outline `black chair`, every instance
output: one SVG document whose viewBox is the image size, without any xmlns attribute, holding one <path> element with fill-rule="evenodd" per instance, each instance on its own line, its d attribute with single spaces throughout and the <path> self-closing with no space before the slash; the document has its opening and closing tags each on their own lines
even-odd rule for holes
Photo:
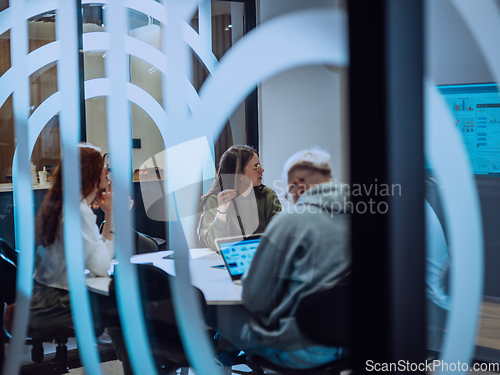
<svg viewBox="0 0 500 375">
<path fill-rule="evenodd" d="M 170 291 L 170 284 L 172 277 L 157 267 L 149 265 L 136 264 L 137 269 L 143 310 L 150 347 L 158 372 L 190 366 L 182 344 L 173 305 L 173 298 Z M 107 310 L 102 312 L 107 327 L 117 327 L 121 330 L 117 308 L 115 282 L 113 278 L 110 284 L 109 305 Z M 195 292 L 205 315 L 206 307 L 206 301 L 201 291 L 195 287 Z M 213 337 L 214 331 L 207 330 L 208 336 Z M 119 271 L 119 264 L 115 269 L 115 273 Z"/>
<path fill-rule="evenodd" d="M 340 347 L 349 348 L 351 339 L 350 330 L 350 287 L 347 279 L 344 282 L 329 289 L 305 297 L 300 303 L 295 314 L 297 324 L 301 332 L 307 337 L 320 345 L 332 347 Z M 253 371 L 259 375 L 264 375 L 263 369 L 267 369 L 278 372 L 281 374 L 296 375 L 318 375 L 348 373 L 351 369 L 351 362 L 349 358 L 344 358 L 312 369 L 298 370 L 279 366 L 260 356 L 252 356 L 247 359 L 247 364 Z"/>
<path fill-rule="evenodd" d="M 55 358 L 53 362 L 53 374 L 64 374 L 68 372 L 67 361 L 67 348 L 66 344 L 69 337 L 75 337 L 73 327 L 60 327 L 49 329 L 33 329 L 29 327 L 25 343 L 32 346 L 31 355 L 33 362 L 38 363 L 42 362 L 44 358 L 43 342 L 55 342 L 57 345 Z M 3 312 L 5 303 L 10 304 L 15 302 L 16 277 L 17 271 L 17 252 L 13 249 L 2 239 L 0 239 L 0 290 L 2 302 L 2 329 L 3 327 Z M 3 345 L 6 336 L 4 330 L 3 334 L 1 359 L 3 363 Z"/>
<path fill-rule="evenodd" d="M 134 236 L 136 236 L 136 248 L 137 254 L 141 254 L 145 253 L 156 252 L 160 249 L 159 248 L 158 244 L 153 238 L 146 234 L 138 232 L 134 230 Z"/>
<path fill-rule="evenodd" d="M 68 373 L 67 346 L 68 338 L 75 337 L 74 329 L 71 327 L 59 327 L 51 329 L 33 329 L 32 327 L 28 327 L 28 331 L 27 335 L 28 337 L 25 342 L 28 345 L 32 346 L 31 355 L 33 362 L 40 363 L 44 361 L 44 351 L 43 344 L 44 342 L 49 343 L 55 342 L 57 344 L 55 357 L 52 363 L 52 374 L 64 374 Z"/>
<path fill-rule="evenodd" d="M 8 242 L 1 238 L 0 239 L 0 253 L 3 254 L 3 255 L 17 266 L 17 251 L 12 248 Z"/>
<path fill-rule="evenodd" d="M 4 319 L 5 305 L 14 303 L 15 301 L 17 267 L 15 262 L 10 259 L 5 254 L 10 252 L 11 249 L 14 255 L 15 255 L 14 249 L 13 251 L 4 240 L 0 239 L 0 299 L 1 307 L 0 311 L 1 315 L 1 326 L 2 330 L 1 335 L 0 370 L 2 369 L 4 360 L 4 345 L 8 340 L 10 336 L 7 333 L 4 326 Z"/>
<path fill-rule="evenodd" d="M 0 213 L 0 236 L 11 248 L 15 248 L 15 238 L 14 217 L 13 202 L 12 195 L 0 194 L 0 209 L 4 209 Z"/>
<path fill-rule="evenodd" d="M 141 254 L 153 252 L 157 252 L 159 249 L 159 244 L 150 236 L 146 234 L 133 230 L 133 234 L 135 241 L 137 254 Z M 105 221 L 105 219 L 99 226 L 99 233 L 103 234 L 102 233 Z"/>
</svg>

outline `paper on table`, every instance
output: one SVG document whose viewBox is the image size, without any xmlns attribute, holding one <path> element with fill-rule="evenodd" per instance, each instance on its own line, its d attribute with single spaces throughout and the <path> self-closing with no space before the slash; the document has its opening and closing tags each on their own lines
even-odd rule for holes
<svg viewBox="0 0 500 375">
<path fill-rule="evenodd" d="M 206 256 L 210 254 L 215 253 L 215 251 L 210 249 L 211 248 L 198 248 L 194 249 L 190 249 L 190 251 L 191 259 L 195 259 L 201 257 Z"/>
</svg>

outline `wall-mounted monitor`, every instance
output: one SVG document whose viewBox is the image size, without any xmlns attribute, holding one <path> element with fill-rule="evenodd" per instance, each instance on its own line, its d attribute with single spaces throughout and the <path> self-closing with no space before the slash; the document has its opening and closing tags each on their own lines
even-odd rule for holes
<svg viewBox="0 0 500 375">
<path fill-rule="evenodd" d="M 455 118 L 455 124 L 462 137 L 470 159 L 474 174 L 479 175 L 486 175 L 494 177 L 500 177 L 500 97 L 499 90 L 496 84 L 466 84 L 462 85 L 442 85 L 437 87 L 445 99 Z"/>
</svg>

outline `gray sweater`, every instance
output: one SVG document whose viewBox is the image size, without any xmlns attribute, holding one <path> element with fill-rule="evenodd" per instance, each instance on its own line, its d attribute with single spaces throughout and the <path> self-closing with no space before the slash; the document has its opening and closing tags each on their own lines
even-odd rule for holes
<svg viewBox="0 0 500 375">
<path fill-rule="evenodd" d="M 275 216 L 266 229 L 249 271 L 243 281 L 243 304 L 252 314 L 254 318 L 248 327 L 252 332 L 252 338 L 256 334 L 262 344 L 286 350 L 293 350 L 306 347 L 310 345 L 298 332 L 293 316 L 300 301 L 306 296 L 334 285 L 346 277 L 350 272 L 351 263 L 350 242 L 350 217 L 348 209 L 345 204 L 350 201 L 345 191 L 340 191 L 340 185 L 325 183 L 312 188 L 298 200 L 297 205 L 289 212 L 282 212 Z"/>
</svg>

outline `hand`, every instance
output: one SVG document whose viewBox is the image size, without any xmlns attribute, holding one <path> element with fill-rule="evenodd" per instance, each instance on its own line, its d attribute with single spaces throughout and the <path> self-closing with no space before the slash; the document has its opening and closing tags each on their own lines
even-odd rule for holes
<svg viewBox="0 0 500 375">
<path fill-rule="evenodd" d="M 231 202 L 237 195 L 236 191 L 233 189 L 226 189 L 219 193 L 217 197 L 218 205 L 218 210 L 221 212 L 226 212 Z"/>
<path fill-rule="evenodd" d="M 112 199 L 111 186 L 109 185 L 105 188 L 104 193 L 102 190 L 98 190 L 96 197 L 99 206 L 105 214 L 107 217 L 112 211 Z"/>
</svg>

